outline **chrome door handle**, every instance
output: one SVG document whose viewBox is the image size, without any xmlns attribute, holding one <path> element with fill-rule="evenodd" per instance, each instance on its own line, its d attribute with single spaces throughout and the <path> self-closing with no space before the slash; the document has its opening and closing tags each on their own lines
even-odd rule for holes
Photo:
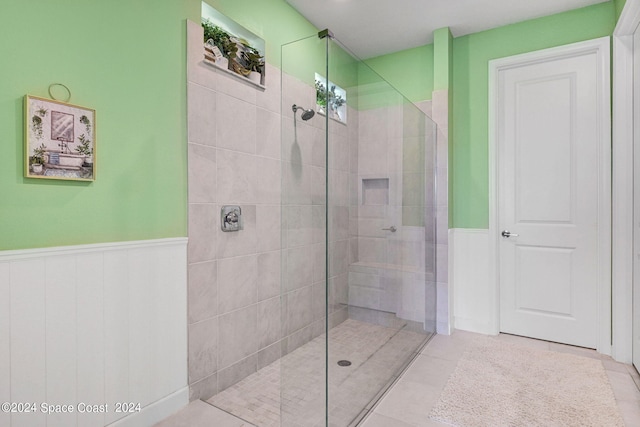
<svg viewBox="0 0 640 427">
<path fill-rule="evenodd" d="M 506 238 L 513 237 L 517 237 L 520 235 L 513 233 L 509 232 L 508 230 L 505 230 L 501 232 L 502 237 Z"/>
<path fill-rule="evenodd" d="M 384 228 L 381 230 L 388 230 L 386 231 L 396 232 L 397 230 L 398 229 L 394 226 L 390 226 L 389 228 Z"/>
</svg>

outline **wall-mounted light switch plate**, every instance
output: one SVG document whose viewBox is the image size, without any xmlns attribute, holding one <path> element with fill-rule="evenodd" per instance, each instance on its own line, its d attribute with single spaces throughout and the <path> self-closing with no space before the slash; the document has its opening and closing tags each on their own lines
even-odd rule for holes
<svg viewBox="0 0 640 427">
<path fill-rule="evenodd" d="M 223 206 L 221 210 L 221 228 L 223 232 L 229 232 L 242 230 L 243 228 L 241 209 L 239 206 Z"/>
</svg>

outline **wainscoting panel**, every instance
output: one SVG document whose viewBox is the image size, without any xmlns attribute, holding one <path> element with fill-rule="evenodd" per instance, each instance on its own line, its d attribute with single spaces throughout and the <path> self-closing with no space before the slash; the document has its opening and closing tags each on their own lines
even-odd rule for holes
<svg viewBox="0 0 640 427">
<path fill-rule="evenodd" d="M 0 403 L 10 401 L 11 393 L 10 374 L 11 348 L 9 344 L 11 340 L 11 300 L 5 296 L 10 295 L 10 286 L 9 275 L 10 271 L 8 263 L 0 263 L 0 297 L 0 344 L 0 375 Z M 4 426 L 8 426 L 10 422 L 10 414 L 0 411 L 0 425 Z"/>
<path fill-rule="evenodd" d="M 488 262 L 489 242 L 488 229 L 451 229 L 450 234 L 450 282 L 453 289 L 454 323 L 456 329 L 488 334 L 494 333 L 491 327 L 492 314 L 495 309 L 492 290 L 489 281 L 489 269 Z"/>
<path fill-rule="evenodd" d="M 0 252 L 0 402 L 31 403 L 37 406 L 35 413 L 0 413 L 0 425 L 13 427 L 66 426 L 105 426 L 116 421 L 118 425 L 149 426 L 174 412 L 188 402 L 187 371 L 187 281 L 186 238 L 167 239 Z M 44 413 L 41 405 L 72 405 L 74 413 Z M 118 403 L 140 403 L 140 408 L 130 413 L 115 411 Z M 78 411 L 85 405 L 106 405 L 106 412 L 82 413 Z"/>
</svg>

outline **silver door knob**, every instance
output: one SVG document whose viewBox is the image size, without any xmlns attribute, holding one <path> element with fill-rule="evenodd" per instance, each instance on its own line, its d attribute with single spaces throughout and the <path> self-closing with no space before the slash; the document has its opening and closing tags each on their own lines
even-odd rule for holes
<svg viewBox="0 0 640 427">
<path fill-rule="evenodd" d="M 398 229 L 394 226 L 390 226 L 389 228 L 384 228 L 381 230 L 388 230 L 386 231 L 396 232 L 397 230 Z"/>
<path fill-rule="evenodd" d="M 513 233 L 509 232 L 508 230 L 505 230 L 501 232 L 502 237 L 506 238 L 513 237 L 517 237 L 520 235 Z"/>
</svg>

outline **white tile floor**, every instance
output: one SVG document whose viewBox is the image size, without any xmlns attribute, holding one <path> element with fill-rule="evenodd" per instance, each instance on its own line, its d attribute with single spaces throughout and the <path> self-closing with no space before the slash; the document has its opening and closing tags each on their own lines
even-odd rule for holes
<svg viewBox="0 0 640 427">
<path fill-rule="evenodd" d="M 366 427 L 441 427 L 445 424 L 430 421 L 428 415 L 432 407 L 437 401 L 449 377 L 454 370 L 459 359 L 477 334 L 460 331 L 456 331 L 452 336 L 438 335 L 431 340 L 396 383 L 372 410 L 361 426 Z M 640 427 L 640 391 L 636 385 L 640 383 L 640 377 L 632 366 L 617 363 L 610 358 L 599 354 L 594 351 L 558 344 L 501 334 L 498 338 L 546 350 L 572 353 L 601 360 L 611 383 L 619 409 L 627 427 Z M 254 425 L 221 411 L 208 403 L 195 401 L 178 413 L 159 424 L 155 427 L 250 427 Z"/>
</svg>

